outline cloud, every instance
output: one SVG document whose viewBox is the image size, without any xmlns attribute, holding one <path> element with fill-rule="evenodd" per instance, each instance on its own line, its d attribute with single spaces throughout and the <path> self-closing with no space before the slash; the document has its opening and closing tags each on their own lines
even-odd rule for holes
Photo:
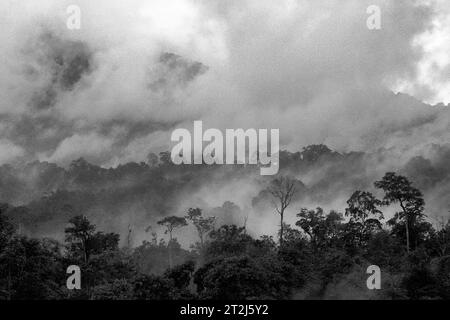
<svg viewBox="0 0 450 320">
<path fill-rule="evenodd" d="M 0 164 L 10 163 L 16 160 L 25 154 L 25 151 L 19 146 L 13 144 L 9 141 L 2 139 L 0 141 Z"/>
<path fill-rule="evenodd" d="M 439 23 L 449 17 L 436 9 L 447 6 L 443 2 L 393 1 L 328 0 L 319 2 L 286 0 L 278 1 L 193 1 L 189 0 L 163 1 L 76 1 L 81 8 L 82 30 L 68 30 L 65 23 L 68 1 L 45 1 L 39 5 L 32 1 L 4 1 L 9 10 L 8 16 L 2 16 L 1 52 L 8 60 L 1 68 L 0 85 L 0 126 L 4 139 L 26 150 L 24 157 L 67 163 L 71 159 L 84 155 L 101 165 L 113 165 L 127 161 L 141 161 L 148 152 L 170 148 L 169 133 L 176 127 L 190 127 L 193 120 L 203 120 L 206 126 L 221 128 L 280 128 L 282 147 L 294 150 L 311 143 L 325 143 L 340 151 L 353 150 L 371 151 L 383 147 L 398 149 L 401 154 L 414 154 L 428 145 L 447 139 L 448 108 L 433 108 L 405 96 L 392 94 L 389 90 L 408 78 L 406 91 L 420 98 L 427 96 L 442 97 L 446 87 L 445 68 L 424 87 L 419 65 L 445 59 L 444 29 Z M 366 27 L 368 5 L 379 5 L 382 13 L 382 30 L 373 31 Z"/>
<path fill-rule="evenodd" d="M 416 64 L 416 77 L 399 79 L 397 85 L 397 90 L 411 94 L 426 102 L 434 104 L 443 102 L 442 103 L 446 104 L 450 103 L 450 26 L 450 6 L 447 1 L 443 0 L 435 0 L 434 12 L 430 28 L 415 38 L 413 45 L 422 49 L 424 53 L 421 60 Z"/>
<path fill-rule="evenodd" d="M 108 154 L 115 140 L 109 137 L 101 136 L 95 133 L 88 133 L 90 134 L 82 135 L 76 134 L 63 140 L 53 153 L 48 157 L 44 155 L 42 159 L 49 162 L 67 164 L 73 160 L 82 157 L 94 162 L 101 161 L 104 156 Z"/>
</svg>

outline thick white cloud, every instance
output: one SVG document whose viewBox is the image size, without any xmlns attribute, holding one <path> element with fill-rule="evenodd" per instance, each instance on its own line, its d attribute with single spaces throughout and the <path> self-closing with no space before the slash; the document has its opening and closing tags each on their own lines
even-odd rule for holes
<svg viewBox="0 0 450 320">
<path fill-rule="evenodd" d="M 0 69 L 0 112 L 9 124 L 1 126 L 2 135 L 16 144 L 43 159 L 65 163 L 82 155 L 105 165 L 134 160 L 139 161 L 150 151 L 168 148 L 170 132 L 175 126 L 191 126 L 193 120 L 204 120 L 206 126 L 222 128 L 250 127 L 263 128 L 279 128 L 283 146 L 292 149 L 311 143 L 325 143 L 340 150 L 372 150 L 382 147 L 407 149 L 414 153 L 430 144 L 448 139 L 448 109 L 432 109 L 411 99 L 390 94 L 389 89 L 402 87 L 406 92 L 428 101 L 447 100 L 448 44 L 446 31 L 449 14 L 448 1 L 325 0 L 321 1 L 284 0 L 212 1 L 177 0 L 173 1 L 108 0 L 90 1 L 18 1 L 2 0 L 0 39 L 2 43 L 0 53 L 7 61 Z M 187 63 L 201 62 L 210 69 L 187 82 L 179 70 L 162 70 L 158 61 L 162 52 L 175 52 Z M 81 7 L 82 30 L 67 30 L 65 10 L 70 3 Z M 366 28 L 367 6 L 376 4 L 381 8 L 382 29 L 374 31 Z M 67 59 L 84 58 L 90 65 L 82 72 L 70 71 L 67 85 Z M 164 89 L 151 89 L 164 77 Z M 431 73 L 438 64 L 439 73 Z"/>
<path fill-rule="evenodd" d="M 92 161 L 101 160 L 106 155 L 110 153 L 114 140 L 110 137 L 99 136 L 97 133 L 89 133 L 85 135 L 76 134 L 62 141 L 54 153 L 49 156 L 45 156 L 41 157 L 46 161 L 67 164 L 72 160 L 82 157 L 86 158 Z"/>
<path fill-rule="evenodd" d="M 413 78 L 400 79 L 397 84 L 397 90 L 409 93 L 427 102 L 435 104 L 438 103 L 450 104 L 450 4 L 445 0 L 437 0 L 432 21 L 432 27 L 428 30 L 417 37 L 414 42 L 414 45 L 423 49 L 424 53 L 422 58 L 417 64 L 417 76 Z"/>
</svg>

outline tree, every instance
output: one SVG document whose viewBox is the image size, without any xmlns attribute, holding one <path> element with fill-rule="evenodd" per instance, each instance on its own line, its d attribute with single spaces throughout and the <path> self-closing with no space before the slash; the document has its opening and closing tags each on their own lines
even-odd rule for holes
<svg viewBox="0 0 450 320">
<path fill-rule="evenodd" d="M 173 163 L 171 159 L 171 153 L 167 151 L 163 152 L 162 151 L 159 155 L 159 164 L 162 166 L 169 166 L 173 165 Z"/>
<path fill-rule="evenodd" d="M 168 270 L 164 273 L 164 277 L 168 279 L 172 280 L 175 287 L 181 290 L 187 290 L 190 284 L 195 268 L 195 262 L 191 261 L 187 261 L 187 262 L 174 268 L 175 269 Z"/>
<path fill-rule="evenodd" d="M 432 236 L 431 241 L 439 257 L 446 257 L 444 256 L 450 257 L 450 218 L 447 222 L 441 221 L 439 230 L 436 231 Z"/>
<path fill-rule="evenodd" d="M 115 279 L 110 282 L 107 282 L 100 285 L 96 286 L 92 289 L 92 300 L 131 300 L 133 297 L 133 287 L 131 283 L 125 279 Z"/>
<path fill-rule="evenodd" d="M 187 220 L 191 221 L 197 230 L 200 240 L 201 249 L 203 250 L 204 248 L 204 238 L 209 232 L 213 230 L 215 222 L 215 217 L 210 217 L 206 218 L 202 216 L 202 210 L 198 208 L 195 209 L 191 208 L 188 210 L 188 214 L 186 217 Z"/>
<path fill-rule="evenodd" d="M 38 240 L 20 236 L 15 236 L 9 243 L 6 249 L 0 253 L 0 300 L 6 299 L 11 300 L 29 300 L 58 299 L 62 299 L 61 284 L 64 280 L 65 272 L 59 246 L 56 241 L 48 240 Z"/>
<path fill-rule="evenodd" d="M 65 231 L 66 235 L 65 239 L 69 244 L 71 251 L 78 252 L 82 252 L 83 258 L 85 263 L 87 263 L 91 252 L 88 244 L 89 240 L 93 237 L 95 230 L 95 225 L 91 224 L 89 220 L 83 215 L 73 217 L 68 222 L 73 225 L 66 228 Z"/>
<path fill-rule="evenodd" d="M 119 245 L 120 237 L 119 235 L 114 233 L 110 233 L 96 232 L 88 241 L 88 246 L 90 254 L 100 254 L 106 251 L 115 251 L 119 249 Z"/>
<path fill-rule="evenodd" d="M 156 231 L 155 231 L 151 225 L 149 225 L 145 230 L 146 233 L 149 233 L 151 231 L 152 238 L 151 240 L 151 244 L 155 246 L 158 244 L 158 236 Z"/>
<path fill-rule="evenodd" d="M 301 153 L 301 159 L 308 162 L 313 163 L 319 160 L 321 157 L 326 156 L 334 155 L 337 154 L 330 149 L 325 145 L 321 144 L 319 145 L 311 145 L 303 148 L 302 152 Z"/>
<path fill-rule="evenodd" d="M 197 286 L 201 298 L 223 300 L 235 299 L 239 300 L 250 299 L 255 299 L 265 297 L 270 291 L 267 285 L 270 279 L 268 275 L 268 270 L 255 260 L 247 256 L 233 257 L 214 260 L 208 263 L 197 271 L 194 275 L 194 282 Z"/>
<path fill-rule="evenodd" d="M 351 219 L 358 222 L 365 223 L 367 219 L 371 216 L 378 219 L 383 219 L 383 214 L 378 208 L 382 203 L 380 200 L 373 196 L 370 192 L 360 191 L 355 191 L 347 202 L 348 206 L 345 213 L 346 216 L 350 216 Z"/>
<path fill-rule="evenodd" d="M 0 204 L 0 252 L 2 252 L 4 248 L 10 240 L 12 237 L 15 231 L 15 229 L 9 218 L 6 216 L 4 214 L 8 207 L 7 205 Z"/>
<path fill-rule="evenodd" d="M 207 260 L 212 260 L 221 257 L 225 257 L 240 256 L 246 254 L 248 246 L 252 242 L 252 238 L 245 233 L 245 229 L 243 227 L 239 227 L 235 225 L 224 225 L 217 229 L 212 231 L 210 235 L 212 241 L 207 245 L 206 250 L 206 254 Z"/>
<path fill-rule="evenodd" d="M 355 191 L 347 202 L 348 206 L 345 212 L 345 216 L 349 216 L 350 220 L 347 225 L 348 234 L 352 242 L 357 242 L 353 244 L 359 247 L 360 245 L 365 244 L 371 234 L 376 230 L 381 230 L 382 227 L 379 219 L 383 219 L 383 213 L 377 208 L 383 203 L 369 192 L 363 191 Z"/>
<path fill-rule="evenodd" d="M 284 218 L 285 210 L 289 206 L 296 191 L 295 184 L 295 180 L 288 177 L 282 176 L 273 180 L 268 190 L 272 196 L 273 203 L 277 213 L 280 215 L 280 230 L 279 237 L 280 247 L 282 247 L 283 243 Z"/>
<path fill-rule="evenodd" d="M 173 230 L 187 225 L 187 221 L 184 217 L 170 216 L 158 221 L 158 224 L 165 227 L 166 229 L 165 234 L 169 233 L 169 239 L 170 239 L 168 244 L 169 254 L 169 267 L 171 270 L 173 266 L 172 251 L 171 249 L 173 244 L 174 239 L 173 238 Z"/>
<path fill-rule="evenodd" d="M 157 276 L 153 275 L 141 275 L 134 280 L 133 290 L 134 294 L 134 298 L 140 300 L 169 300 L 173 299 L 174 284 L 171 280 L 164 277 Z"/>
<path fill-rule="evenodd" d="M 173 230 L 187 225 L 186 219 L 182 217 L 172 216 L 170 216 L 158 221 L 158 224 L 165 227 L 166 229 L 165 234 L 169 234 L 169 238 L 171 242 L 173 239 Z"/>
<path fill-rule="evenodd" d="M 381 180 L 374 183 L 375 187 L 383 190 L 385 193 L 383 200 L 385 205 L 389 205 L 393 203 L 399 203 L 402 211 L 397 214 L 399 219 L 404 221 L 404 223 L 406 230 L 406 245 L 408 254 L 410 250 L 410 231 L 411 227 L 414 227 L 416 222 L 425 216 L 423 213 L 425 203 L 422 194 L 419 190 L 412 186 L 411 182 L 405 177 L 389 171 Z"/>
<path fill-rule="evenodd" d="M 147 163 L 149 166 L 149 167 L 153 168 L 157 167 L 157 166 L 159 162 L 159 158 L 156 154 L 152 153 L 149 153 L 147 156 Z"/>
<path fill-rule="evenodd" d="M 313 248 L 317 251 L 327 245 L 332 246 L 338 238 L 341 227 L 342 215 L 334 211 L 325 216 L 322 208 L 319 207 L 315 210 L 309 210 L 303 207 L 297 215 L 300 219 L 295 223 L 299 227 L 310 237 Z"/>
<path fill-rule="evenodd" d="M 66 240 L 69 244 L 69 252 L 77 255 L 81 254 L 85 263 L 87 263 L 92 255 L 100 254 L 106 251 L 113 251 L 118 250 L 120 235 L 113 233 L 96 232 L 96 227 L 84 216 L 76 216 L 68 221 L 73 225 L 65 229 L 66 236 Z"/>
</svg>

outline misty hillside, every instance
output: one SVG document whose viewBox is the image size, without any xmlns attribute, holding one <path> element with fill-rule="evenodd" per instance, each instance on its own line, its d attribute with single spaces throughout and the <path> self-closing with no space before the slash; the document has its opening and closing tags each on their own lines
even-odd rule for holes
<svg viewBox="0 0 450 320">
<path fill-rule="evenodd" d="M 123 235 L 132 227 L 135 245 L 142 241 L 139 234 L 149 225 L 166 215 L 182 213 L 189 207 L 201 207 L 221 223 L 242 225 L 250 214 L 249 229 L 256 234 L 262 231 L 261 227 L 267 217 L 272 218 L 273 208 L 266 191 L 267 185 L 275 177 L 261 177 L 256 166 L 176 166 L 171 163 L 168 152 L 158 155 L 150 154 L 146 163 L 130 163 L 113 168 L 106 169 L 81 159 L 72 162 L 68 168 L 45 162 L 35 162 L 24 165 L 4 165 L 0 167 L 0 186 L 1 202 L 9 204 L 8 214 L 24 234 L 33 235 L 61 236 L 53 230 L 62 230 L 69 218 L 83 213 L 98 225 Z M 324 145 L 311 145 L 298 152 L 281 151 L 280 156 L 280 174 L 295 177 L 298 191 L 295 196 L 293 211 L 305 206 L 344 209 L 346 201 L 354 190 L 373 190 L 372 181 L 383 175 L 383 171 L 395 170 L 407 176 L 423 190 L 427 204 L 427 214 L 431 219 L 447 215 L 450 205 L 448 194 L 450 190 L 450 147 L 434 145 L 428 158 L 417 156 L 400 165 L 384 158 L 389 151 L 383 150 L 373 154 L 359 152 L 339 153 L 331 150 Z M 272 231 L 277 232 L 275 222 Z"/>
<path fill-rule="evenodd" d="M 43 299 L 135 299 L 139 300 L 202 299 L 450 299 L 450 0 L 346 0 L 344 5 L 338 0 L 305 1 L 301 0 L 216 1 L 202 0 L 150 1 L 0 0 L 0 123 L 0 300 Z M 217 159 L 235 160 L 236 165 L 209 165 L 204 153 L 203 164 L 179 164 L 174 155 L 192 156 L 196 161 L 203 146 Z M 72 284 L 67 281 L 67 268 L 78 267 L 82 275 Z M 246 139 L 227 139 L 232 132 L 248 131 Z M 280 169 L 274 176 L 265 176 L 261 166 Z M 270 163 L 266 163 L 260 151 L 271 146 Z M 247 150 L 251 159 L 243 159 L 233 150 Z M 373 284 L 367 282 L 369 268 L 374 270 Z M 270 132 L 270 142 L 263 137 Z"/>
</svg>

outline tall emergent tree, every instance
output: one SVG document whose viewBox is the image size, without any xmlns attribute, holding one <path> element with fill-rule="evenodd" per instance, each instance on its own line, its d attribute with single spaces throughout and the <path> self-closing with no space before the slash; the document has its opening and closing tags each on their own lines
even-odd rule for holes
<svg viewBox="0 0 450 320">
<path fill-rule="evenodd" d="M 68 245 L 68 252 L 75 257 L 81 257 L 84 263 L 88 263 L 91 256 L 100 254 L 106 251 L 111 251 L 118 250 L 120 235 L 113 233 L 105 233 L 96 231 L 96 226 L 89 221 L 87 217 L 80 215 L 74 217 L 69 220 L 70 226 L 65 229 L 65 239 Z"/>
<path fill-rule="evenodd" d="M 173 231 L 176 229 L 187 225 L 187 221 L 184 217 L 170 216 L 158 221 L 158 225 L 164 226 L 166 228 L 165 233 L 165 234 L 169 234 L 169 239 L 170 239 L 168 244 L 169 258 L 169 266 L 171 270 L 173 266 L 172 252 L 173 238 Z"/>
<path fill-rule="evenodd" d="M 375 187 L 383 190 L 385 193 L 383 200 L 385 205 L 389 205 L 393 203 L 398 203 L 403 211 L 396 213 L 396 218 L 404 221 L 406 232 L 406 244 L 407 252 L 410 252 L 410 231 L 415 225 L 415 224 L 425 216 L 423 212 L 425 204 L 422 193 L 419 190 L 412 186 L 411 182 L 405 177 L 389 171 L 381 180 L 374 183 Z"/>
<path fill-rule="evenodd" d="M 272 200 L 277 213 L 280 215 L 280 229 L 279 238 L 280 248 L 283 244 L 284 218 L 285 210 L 289 206 L 296 191 L 295 184 L 295 180 L 291 178 L 281 176 L 273 180 L 268 190 L 272 196 Z"/>
<path fill-rule="evenodd" d="M 79 215 L 74 217 L 69 220 L 70 226 L 65 229 L 66 238 L 65 238 L 70 247 L 69 250 L 73 252 L 81 252 L 83 259 L 86 264 L 89 259 L 90 253 L 89 243 L 94 235 L 96 227 L 83 215 Z"/>
<path fill-rule="evenodd" d="M 205 236 L 207 236 L 209 232 L 213 230 L 215 222 L 215 217 L 203 217 L 201 208 L 190 208 L 188 211 L 186 218 L 187 220 L 191 221 L 197 230 L 200 240 L 200 245 L 203 251 L 204 247 Z"/>
</svg>

